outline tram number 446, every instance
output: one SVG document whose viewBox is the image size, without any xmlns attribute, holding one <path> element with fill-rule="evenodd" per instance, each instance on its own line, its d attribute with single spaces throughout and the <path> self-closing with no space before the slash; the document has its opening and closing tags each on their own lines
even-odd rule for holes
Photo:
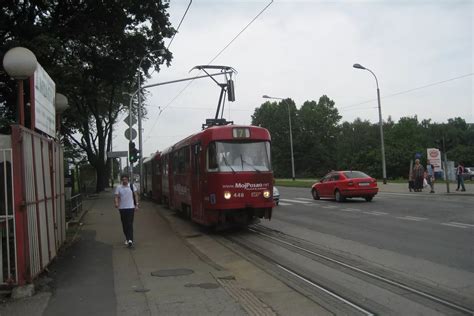
<svg viewBox="0 0 474 316">
<path fill-rule="evenodd" d="M 244 197 L 244 193 L 234 193 L 233 196 L 235 198 L 243 198 Z"/>
</svg>

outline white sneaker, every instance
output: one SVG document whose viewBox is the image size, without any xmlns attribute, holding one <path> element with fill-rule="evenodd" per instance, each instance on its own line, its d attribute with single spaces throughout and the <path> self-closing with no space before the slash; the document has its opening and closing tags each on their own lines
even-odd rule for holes
<svg viewBox="0 0 474 316">
<path fill-rule="evenodd" d="M 133 241 L 131 240 L 128 241 L 128 246 L 129 248 L 133 247 Z"/>
<path fill-rule="evenodd" d="M 124 243 L 127 247 L 128 245 L 128 241 L 126 239 Z"/>
</svg>

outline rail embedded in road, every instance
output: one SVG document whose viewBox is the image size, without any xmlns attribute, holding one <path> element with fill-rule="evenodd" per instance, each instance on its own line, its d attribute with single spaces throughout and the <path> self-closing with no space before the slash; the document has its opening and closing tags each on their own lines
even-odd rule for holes
<svg viewBox="0 0 474 316">
<path fill-rule="evenodd" d="M 458 313 L 469 315 L 474 315 L 474 308 L 465 305 L 462 298 L 456 296 L 452 293 L 445 293 L 439 289 L 434 289 L 428 285 L 424 284 L 420 284 L 414 285 L 409 281 L 400 276 L 394 276 L 393 271 L 381 271 L 381 269 L 376 269 L 362 268 L 355 263 L 344 259 L 337 255 L 330 255 L 326 250 L 325 252 L 314 250 L 314 246 L 309 242 L 300 239 L 277 231 L 272 230 L 260 225 L 256 225 L 248 230 L 252 232 L 254 237 L 263 238 L 270 241 L 275 244 L 288 249 L 293 249 L 294 253 L 303 254 L 308 258 L 332 267 L 346 273 L 350 270 L 350 274 L 365 282 L 374 284 L 387 290 L 394 294 L 414 302 L 434 311 L 450 313 L 454 311 Z M 239 245 L 252 251 L 293 277 L 307 284 L 341 302 L 349 306 L 358 312 L 367 315 L 375 314 L 364 299 L 360 304 L 358 300 L 339 293 L 331 289 L 331 287 L 314 281 L 304 273 L 298 272 L 298 268 L 289 267 L 288 265 L 282 264 L 269 253 L 262 254 L 259 249 L 254 248 L 247 242 L 238 240 L 239 236 L 235 236 L 231 239 Z M 409 292 L 411 295 L 407 296 L 399 293 Z"/>
</svg>

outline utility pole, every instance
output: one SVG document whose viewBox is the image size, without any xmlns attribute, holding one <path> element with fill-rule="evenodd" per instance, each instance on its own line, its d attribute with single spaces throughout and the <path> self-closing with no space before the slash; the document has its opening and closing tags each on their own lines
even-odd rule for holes
<svg viewBox="0 0 474 316">
<path fill-rule="evenodd" d="M 447 156 L 445 145 L 445 139 L 443 134 L 442 141 L 443 146 L 444 162 L 444 171 L 446 185 L 447 191 L 447 193 L 450 193 L 449 181 L 448 174 Z"/>
</svg>

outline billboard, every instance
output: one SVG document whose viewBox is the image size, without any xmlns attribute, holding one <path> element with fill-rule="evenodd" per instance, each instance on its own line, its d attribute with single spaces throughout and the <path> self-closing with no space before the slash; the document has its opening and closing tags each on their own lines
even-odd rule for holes
<svg viewBox="0 0 474 316">
<path fill-rule="evenodd" d="M 441 153 L 439 149 L 435 148 L 428 148 L 427 151 L 427 158 L 430 162 L 430 163 L 434 165 L 434 171 L 437 172 L 442 171 Z"/>
<path fill-rule="evenodd" d="M 38 64 L 34 76 L 34 93 L 35 115 L 35 127 L 45 133 L 53 137 L 55 136 L 55 131 L 56 127 L 55 116 L 55 84 L 54 82 L 40 64 Z"/>
</svg>

